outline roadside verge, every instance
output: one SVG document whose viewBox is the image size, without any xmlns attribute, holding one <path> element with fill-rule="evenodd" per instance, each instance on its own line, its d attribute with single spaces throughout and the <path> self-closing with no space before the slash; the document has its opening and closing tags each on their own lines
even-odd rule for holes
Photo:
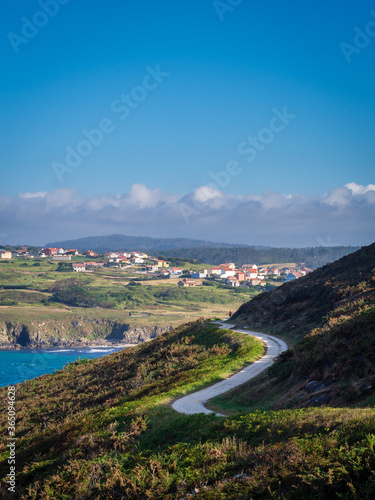
<svg viewBox="0 0 375 500">
<path fill-rule="evenodd" d="M 234 329 L 234 325 L 221 321 L 215 323 L 220 324 L 220 329 L 228 329 L 240 333 L 253 336 L 263 341 L 267 348 L 266 353 L 261 359 L 245 367 L 239 372 L 224 380 L 206 388 L 183 397 L 177 400 L 172 404 L 172 408 L 178 412 L 186 414 L 207 413 L 215 413 L 203 406 L 208 400 L 226 392 L 246 382 L 255 377 L 272 365 L 274 359 L 288 348 L 287 344 L 282 340 L 276 337 L 263 333 L 250 331 L 243 329 Z M 216 413 L 217 416 L 226 416 L 221 414 Z"/>
</svg>

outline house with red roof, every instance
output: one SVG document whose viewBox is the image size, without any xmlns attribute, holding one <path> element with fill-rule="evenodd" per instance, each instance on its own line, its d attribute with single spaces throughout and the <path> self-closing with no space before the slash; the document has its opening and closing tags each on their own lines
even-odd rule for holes
<svg viewBox="0 0 375 500">
<path fill-rule="evenodd" d="M 42 249 L 42 254 L 44 254 L 46 256 L 50 256 L 57 255 L 58 251 L 58 249 L 56 248 L 49 247 Z"/>
<path fill-rule="evenodd" d="M 227 284 L 233 287 L 237 287 L 240 286 L 240 283 L 238 279 L 234 276 L 230 276 L 230 277 L 226 279 L 226 284 Z"/>
<path fill-rule="evenodd" d="M 246 280 L 254 279 L 258 277 L 258 273 L 256 269 L 250 268 L 249 268 L 246 273 Z"/>
<path fill-rule="evenodd" d="M 85 255 L 89 257 L 95 257 L 99 255 L 91 250 L 87 250 L 84 252 L 84 256 Z"/>
<path fill-rule="evenodd" d="M 68 255 L 79 255 L 79 251 L 76 249 L 69 249 L 71 250 L 67 250 L 65 253 Z"/>
<path fill-rule="evenodd" d="M 185 287 L 196 286 L 196 281 L 193 279 L 186 278 L 182 280 L 181 280 L 177 283 L 179 287 L 180 286 Z"/>
<path fill-rule="evenodd" d="M 265 281 L 258 278 L 254 278 L 249 280 L 249 285 L 252 286 L 265 286 L 266 284 L 266 282 Z"/>
<path fill-rule="evenodd" d="M 231 268 L 229 269 L 234 270 L 236 268 L 235 263 L 224 263 L 219 265 L 220 268 Z"/>
</svg>

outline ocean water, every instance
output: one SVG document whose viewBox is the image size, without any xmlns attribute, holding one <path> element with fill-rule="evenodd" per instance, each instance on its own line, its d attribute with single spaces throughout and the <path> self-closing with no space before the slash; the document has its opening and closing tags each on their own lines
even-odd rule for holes
<svg viewBox="0 0 375 500">
<path fill-rule="evenodd" d="M 68 362 L 74 361 L 80 358 L 89 358 L 87 359 L 99 358 L 114 352 L 119 351 L 127 347 L 92 346 L 88 347 L 57 349 L 52 348 L 48 349 L 16 350 L 18 351 L 10 350 L 0 351 L 0 386 L 12 385 L 27 380 L 62 369 Z"/>
</svg>

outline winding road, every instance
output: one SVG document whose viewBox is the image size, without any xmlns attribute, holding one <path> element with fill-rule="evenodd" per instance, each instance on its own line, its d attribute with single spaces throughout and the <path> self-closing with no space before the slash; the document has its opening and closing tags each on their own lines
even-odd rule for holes
<svg viewBox="0 0 375 500">
<path fill-rule="evenodd" d="M 255 377 L 271 365 L 276 357 L 288 349 L 287 344 L 282 340 L 276 337 L 266 334 L 242 329 L 232 329 L 235 325 L 226 323 L 223 321 L 218 322 L 221 329 L 231 329 L 233 331 L 253 336 L 261 340 L 266 344 L 267 350 L 265 355 L 257 361 L 245 367 L 239 372 L 224 380 L 206 388 L 183 397 L 175 401 L 172 405 L 173 409 L 181 413 L 188 414 L 204 413 L 209 414 L 214 412 L 204 407 L 204 403 L 210 399 L 241 385 L 251 379 Z M 221 414 L 215 413 L 219 416 L 226 416 Z"/>
</svg>

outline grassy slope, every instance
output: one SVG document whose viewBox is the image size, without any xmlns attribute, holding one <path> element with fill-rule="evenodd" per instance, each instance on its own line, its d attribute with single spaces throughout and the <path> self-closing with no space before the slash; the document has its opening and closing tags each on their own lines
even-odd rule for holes
<svg viewBox="0 0 375 500">
<path fill-rule="evenodd" d="M 296 327 L 285 335 L 295 348 L 284 353 L 268 372 L 259 376 L 257 380 L 211 401 L 212 408 L 225 409 L 231 413 L 240 410 L 287 408 L 323 405 L 340 406 L 372 406 L 375 402 L 375 245 L 371 245 L 292 283 L 242 306 L 234 317 L 237 322 L 251 326 L 253 321 L 260 327 L 267 322 L 272 324 L 267 331 L 283 336 L 287 325 Z M 302 331 L 306 335 L 301 339 Z"/>
<path fill-rule="evenodd" d="M 178 498 L 237 499 L 241 498 L 316 499 L 338 498 L 367 500 L 375 497 L 375 413 L 373 409 L 371 382 L 375 374 L 374 317 L 374 245 L 356 255 L 356 262 L 344 261 L 317 271 L 316 283 L 309 277 L 287 286 L 280 298 L 272 301 L 274 308 L 246 306 L 235 318 L 244 325 L 275 319 L 271 328 L 281 332 L 289 321 L 296 323 L 296 342 L 305 328 L 309 333 L 302 343 L 284 355 L 267 375 L 261 375 L 255 389 L 241 389 L 227 400 L 227 406 L 245 411 L 252 408 L 291 407 L 284 409 L 237 414 L 225 419 L 203 414 L 190 416 L 176 414 L 168 405 L 170 399 L 216 379 L 218 371 L 229 372 L 227 361 L 244 358 L 227 335 L 234 335 L 199 324 L 182 327 L 123 354 L 75 366 L 20 386 L 18 396 L 21 419 L 18 430 L 20 436 L 19 447 L 19 498 L 85 498 L 174 499 Z M 342 392 L 343 397 L 351 391 L 353 399 L 340 402 L 338 390 L 332 397 L 332 404 L 370 406 L 366 408 L 295 407 L 300 401 L 304 406 L 312 397 L 324 395 L 334 387 Z M 297 393 L 311 376 L 330 385 L 316 392 Z M 234 343 L 243 342 L 248 338 L 236 335 Z M 298 317 L 306 309 L 303 321 Z M 309 287 L 300 286 L 306 280 Z"/>
<path fill-rule="evenodd" d="M 44 260 L 31 261 L 26 259 L 15 259 L 7 262 L 0 262 L 0 330 L 5 328 L 6 323 L 25 325 L 33 336 L 40 330 L 40 322 L 48 322 L 43 328 L 47 335 L 55 337 L 64 336 L 65 338 L 86 337 L 90 339 L 97 336 L 90 323 L 97 320 L 104 321 L 116 321 L 128 324 L 132 327 L 145 326 L 157 326 L 161 327 L 176 326 L 202 316 L 211 317 L 222 317 L 228 314 L 228 310 L 235 310 L 253 294 L 258 292 L 249 289 L 244 293 L 240 293 L 236 290 L 202 286 L 186 289 L 177 286 L 177 280 L 160 280 L 156 283 L 151 280 L 145 280 L 144 276 L 131 274 L 126 270 L 115 269 L 101 270 L 93 273 L 83 274 L 56 272 L 57 264 Z M 112 308 L 97 307 L 91 308 L 51 301 L 57 281 L 75 280 L 112 301 Z M 141 286 L 127 287 L 129 280 L 135 278 L 144 280 Z M 129 315 L 129 311 L 152 314 L 139 318 Z M 88 324 L 79 330 L 72 325 L 86 322 Z M 1 286 L 14 286 L 20 289 L 7 289 L 1 290 Z"/>
<path fill-rule="evenodd" d="M 223 374 L 238 368 L 246 360 L 257 358 L 262 348 L 260 344 L 248 337 L 199 322 L 181 327 L 146 344 L 97 360 L 72 365 L 59 372 L 17 386 L 17 494 L 7 495 L 4 479 L 0 491 L 2 498 L 39 499 L 111 499 L 116 498 L 166 500 L 189 498 L 221 499 L 257 498 L 300 499 L 355 498 L 364 500 L 375 496 L 375 413 L 372 408 L 362 409 L 307 408 L 298 410 L 256 411 L 224 419 L 202 414 L 189 416 L 178 414 L 167 404 L 174 398 L 215 381 Z M 4 462 L 0 469 L 1 478 L 9 471 Z M 2 459 L 6 459 L 5 442 L 3 438 Z M 6 413 L 2 412 L 2 427 L 4 433 Z"/>
<path fill-rule="evenodd" d="M 69 365 L 62 371 L 33 380 L 17 386 L 17 481 L 19 488 L 16 498 L 37 498 L 36 494 L 29 497 L 25 493 L 27 485 L 44 498 L 64 498 L 63 492 L 69 499 L 73 488 L 78 491 L 87 487 L 81 483 L 80 473 L 87 467 L 97 467 L 97 463 L 119 463 L 129 458 L 128 451 L 134 449 L 135 442 L 147 448 L 147 440 L 154 440 L 162 425 L 171 426 L 172 434 L 167 436 L 159 435 L 160 445 L 174 433 L 176 439 L 181 431 L 187 439 L 186 429 L 178 429 L 182 421 L 166 403 L 172 399 L 222 379 L 263 354 L 263 344 L 257 340 L 200 322 L 181 327 L 161 336 L 153 341 L 98 360 Z M 7 459 L 6 442 L 3 438 L 1 451 L 3 460 Z M 4 461 L 1 470 L 2 478 L 9 471 Z M 6 413 L 2 411 L 1 422 L 4 434 Z M 68 475 L 72 485 L 60 486 Z M 175 431 L 173 425 L 173 418 L 177 418 Z M 4 401 L 5 388 L 0 393 Z M 3 482 L 1 493 L 6 494 Z M 50 487 L 53 492 L 47 495 Z"/>
</svg>

